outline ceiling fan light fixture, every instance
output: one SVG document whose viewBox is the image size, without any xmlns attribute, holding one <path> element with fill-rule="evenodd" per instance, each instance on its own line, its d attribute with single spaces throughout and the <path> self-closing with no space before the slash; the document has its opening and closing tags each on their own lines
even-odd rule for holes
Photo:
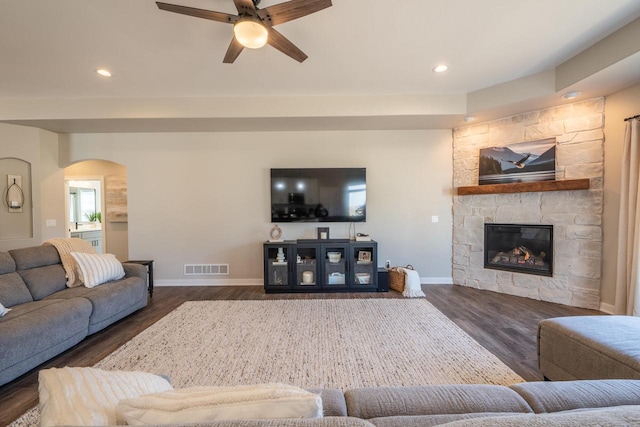
<svg viewBox="0 0 640 427">
<path fill-rule="evenodd" d="M 233 29 L 236 40 L 245 47 L 253 49 L 257 49 L 262 47 L 267 43 L 268 37 L 268 32 L 265 26 L 255 19 L 242 19 L 235 22 Z"/>
</svg>

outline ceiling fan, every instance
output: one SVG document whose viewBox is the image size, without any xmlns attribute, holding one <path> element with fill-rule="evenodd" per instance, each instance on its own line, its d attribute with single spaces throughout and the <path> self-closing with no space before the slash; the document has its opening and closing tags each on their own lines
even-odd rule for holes
<svg viewBox="0 0 640 427">
<path fill-rule="evenodd" d="M 234 36 L 228 48 L 223 61 L 225 63 L 233 63 L 245 47 L 252 48 L 258 48 L 268 44 L 299 62 L 303 62 L 308 56 L 280 33 L 272 27 L 316 12 L 332 6 L 331 0 L 293 0 L 260 9 L 257 6 L 261 0 L 233 0 L 239 15 L 231 14 L 160 2 L 156 2 L 159 9 L 172 12 L 230 24 L 234 24 Z"/>
</svg>

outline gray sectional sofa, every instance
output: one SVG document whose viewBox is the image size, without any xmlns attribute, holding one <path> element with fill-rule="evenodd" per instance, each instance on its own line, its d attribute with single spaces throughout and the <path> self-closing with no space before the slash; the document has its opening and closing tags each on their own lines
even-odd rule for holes
<svg viewBox="0 0 640 427">
<path fill-rule="evenodd" d="M 147 272 L 143 265 L 124 263 L 125 277 L 93 288 L 79 287 L 67 288 L 65 274 L 58 252 L 53 245 L 46 245 L 0 252 L 0 303 L 12 310 L 0 319 L 0 385 L 5 384 L 82 341 L 86 336 L 99 331 L 120 319 L 146 306 L 147 302 Z"/>
<path fill-rule="evenodd" d="M 596 381 L 535 382 L 518 384 L 510 386 L 482 385 L 440 385 L 409 387 L 377 387 L 353 389 L 345 392 L 336 389 L 310 390 L 321 394 L 324 417 L 316 419 L 261 419 L 214 421 L 196 425 L 203 427 L 424 427 L 438 426 L 457 427 L 500 426 L 538 427 L 543 426 L 615 426 L 640 425 L 640 380 L 594 380 Z"/>
<path fill-rule="evenodd" d="M 326 415 L 345 416 L 358 419 L 354 425 L 384 427 L 399 427 L 453 425 L 470 426 L 483 425 L 490 426 L 502 423 L 507 426 L 572 425 L 639 425 L 640 421 L 640 380 L 597 380 L 593 381 L 541 382 L 520 383 L 511 386 L 483 385 L 441 385 L 410 387 L 378 387 L 347 390 L 344 394 L 344 406 L 343 410 L 339 397 L 334 396 L 329 400 L 322 394 Z"/>
</svg>

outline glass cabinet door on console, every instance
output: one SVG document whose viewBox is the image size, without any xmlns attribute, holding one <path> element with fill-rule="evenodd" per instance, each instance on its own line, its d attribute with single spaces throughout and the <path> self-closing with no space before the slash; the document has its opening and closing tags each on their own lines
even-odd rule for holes
<svg viewBox="0 0 640 427">
<path fill-rule="evenodd" d="M 313 244 L 300 244 L 300 243 L 294 246 L 293 254 L 295 258 L 293 266 L 294 275 L 293 276 L 294 280 L 293 287 L 302 290 L 320 289 L 319 274 L 319 269 L 318 258 L 320 246 L 319 245 Z"/>
<path fill-rule="evenodd" d="M 353 265 L 353 273 L 350 277 L 350 287 L 354 290 L 366 290 L 377 289 L 377 242 L 360 242 L 350 244 L 351 265 Z"/>
<path fill-rule="evenodd" d="M 278 290 L 291 289 L 291 273 L 292 257 L 295 261 L 295 255 L 292 254 L 292 245 L 283 242 L 277 243 L 266 243 L 264 249 L 264 277 L 265 289 Z"/>
<path fill-rule="evenodd" d="M 323 272 L 322 289 L 345 289 L 348 285 L 348 280 L 349 273 L 348 262 L 349 258 L 348 244 L 342 243 L 327 243 L 321 245 L 321 258 L 323 262 Z"/>
</svg>

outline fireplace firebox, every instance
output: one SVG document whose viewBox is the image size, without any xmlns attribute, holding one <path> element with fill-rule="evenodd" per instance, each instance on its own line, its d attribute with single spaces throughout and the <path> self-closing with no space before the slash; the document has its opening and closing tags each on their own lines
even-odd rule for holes
<svg viewBox="0 0 640 427">
<path fill-rule="evenodd" d="M 494 224 L 486 223 L 484 232 L 484 267 L 486 268 L 546 276 L 553 276 L 553 225 L 507 224 Z"/>
</svg>

